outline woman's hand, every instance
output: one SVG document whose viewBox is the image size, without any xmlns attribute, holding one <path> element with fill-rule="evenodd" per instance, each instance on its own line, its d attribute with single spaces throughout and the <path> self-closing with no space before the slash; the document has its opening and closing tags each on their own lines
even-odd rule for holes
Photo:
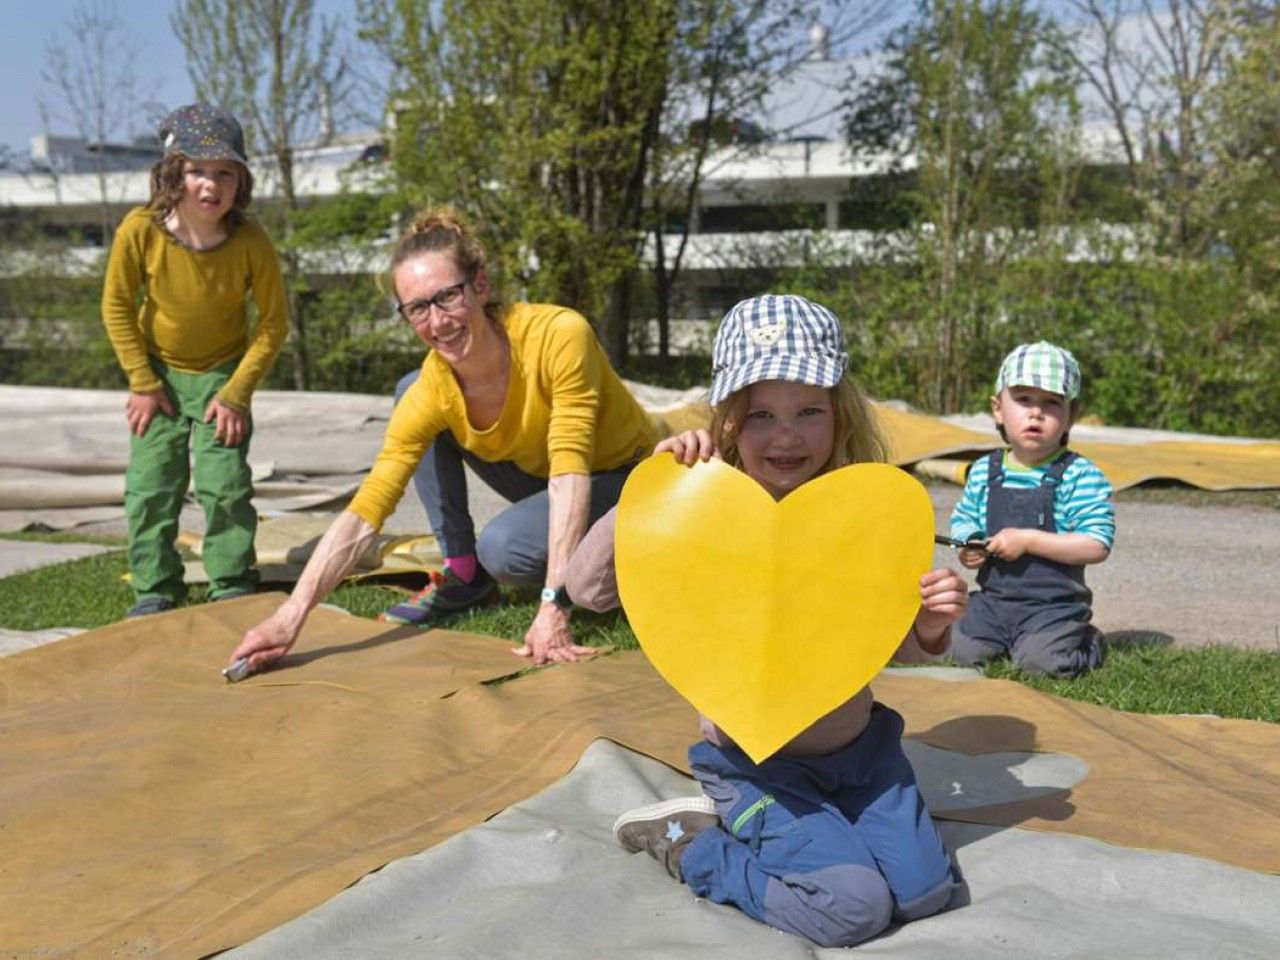
<svg viewBox="0 0 1280 960">
<path fill-rule="evenodd" d="M 522 646 L 514 648 L 512 652 L 519 656 L 528 657 L 537 665 L 555 662 L 572 662 L 598 654 L 598 649 L 574 644 L 569 624 L 570 612 L 550 603 L 544 603 L 525 635 L 525 641 Z"/>
<path fill-rule="evenodd" d="M 698 460 L 705 462 L 714 457 L 719 458 L 719 453 L 716 449 L 709 433 L 704 429 L 692 429 L 660 441 L 655 448 L 654 453 L 671 452 L 677 461 L 690 467 Z"/>
<path fill-rule="evenodd" d="M 376 530 L 360 517 L 345 509 L 333 522 L 317 544 L 289 598 L 269 617 L 247 632 L 229 658 L 229 664 L 248 656 L 251 667 L 256 669 L 280 659 L 291 649 L 298 637 L 310 611 L 354 568 L 376 537 Z"/>
<path fill-rule="evenodd" d="M 921 607 L 915 619 L 914 626 L 918 642 L 924 651 L 931 654 L 943 653 L 947 645 L 948 628 L 964 615 L 968 602 L 968 586 L 959 574 L 949 568 L 938 568 L 930 571 L 920 578 Z"/>
<path fill-rule="evenodd" d="M 264 621 L 247 631 L 242 640 L 230 656 L 228 664 L 247 657 L 251 667 L 255 671 L 285 656 L 297 640 L 305 614 L 300 618 L 287 602 Z"/>
<path fill-rule="evenodd" d="M 139 437 L 143 436 L 157 412 L 163 412 L 168 418 L 174 418 L 175 411 L 166 393 L 162 390 L 143 393 L 131 392 L 126 403 L 126 419 L 131 433 Z"/>
<path fill-rule="evenodd" d="M 236 447 L 247 438 L 249 424 L 249 418 L 247 414 L 227 405 L 215 397 L 211 399 L 204 413 L 203 420 L 206 424 L 216 417 L 215 439 L 227 447 Z"/>
</svg>

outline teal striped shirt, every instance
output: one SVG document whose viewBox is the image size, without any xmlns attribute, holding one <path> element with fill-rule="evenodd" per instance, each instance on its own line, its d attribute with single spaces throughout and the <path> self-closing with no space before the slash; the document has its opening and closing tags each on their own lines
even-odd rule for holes
<svg viewBox="0 0 1280 960">
<path fill-rule="evenodd" d="M 1101 541 L 1109 549 L 1113 546 L 1115 531 L 1114 509 L 1111 500 L 1113 490 L 1102 471 L 1088 459 L 1078 456 L 1067 468 L 1055 495 L 1054 510 L 1055 525 L 1058 533 L 1083 533 Z M 982 457 L 972 465 L 962 496 L 951 515 L 951 537 L 962 540 L 986 536 L 986 517 L 989 473 L 987 457 Z M 1039 486 L 1048 468 L 1058 456 L 1034 467 L 1025 467 L 1013 460 L 1006 449 L 1004 456 L 1005 487 L 1013 489 L 1025 489 Z"/>
</svg>

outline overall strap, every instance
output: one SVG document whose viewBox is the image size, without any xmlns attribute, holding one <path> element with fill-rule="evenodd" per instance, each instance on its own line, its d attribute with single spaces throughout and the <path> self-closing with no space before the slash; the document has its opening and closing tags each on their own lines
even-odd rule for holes
<svg viewBox="0 0 1280 960">
<path fill-rule="evenodd" d="M 1002 486 L 1004 477 L 1003 464 L 1004 449 L 992 451 L 988 457 L 988 487 L 994 487 Z"/>
<path fill-rule="evenodd" d="M 1041 485 L 1056 487 L 1061 483 L 1064 474 L 1072 462 L 1078 458 L 1078 454 L 1069 450 L 1049 467 L 1041 481 Z"/>
</svg>

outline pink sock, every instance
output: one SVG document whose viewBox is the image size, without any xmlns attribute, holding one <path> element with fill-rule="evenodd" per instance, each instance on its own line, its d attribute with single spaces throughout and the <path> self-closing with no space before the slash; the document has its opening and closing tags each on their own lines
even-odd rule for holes
<svg viewBox="0 0 1280 960">
<path fill-rule="evenodd" d="M 446 567 L 452 570 L 458 578 L 467 583 L 472 582 L 477 571 L 478 563 L 476 554 L 473 553 L 459 557 L 447 557 L 444 562 Z"/>
</svg>

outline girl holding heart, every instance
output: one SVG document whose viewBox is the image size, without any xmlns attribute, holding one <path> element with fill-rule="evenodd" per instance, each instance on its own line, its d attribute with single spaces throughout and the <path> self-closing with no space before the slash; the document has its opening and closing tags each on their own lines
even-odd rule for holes
<svg viewBox="0 0 1280 960">
<path fill-rule="evenodd" d="M 918 919 L 944 909 L 959 881 L 927 809 L 901 746 L 903 719 L 864 689 L 758 764 L 707 718 L 702 719 L 703 740 L 689 749 L 690 766 L 706 795 L 656 803 L 624 813 L 613 826 L 620 843 L 631 852 L 648 851 L 698 896 L 736 906 L 753 918 L 825 946 L 852 946 L 882 932 L 890 923 Z M 799 296 L 761 296 L 737 304 L 722 321 L 713 350 L 712 421 L 710 430 L 692 430 L 658 443 L 655 453 L 668 452 L 687 466 L 716 457 L 742 470 L 778 500 L 814 477 L 849 464 L 887 460 L 869 403 L 852 379 L 841 325 L 830 311 Z M 920 578 L 921 607 L 895 658 L 918 663 L 948 650 L 951 625 L 964 614 L 969 593 L 956 572 L 937 568 Z M 620 605 L 614 570 L 614 511 L 591 529 L 569 563 L 567 590 L 576 604 L 600 611 Z"/>
</svg>

